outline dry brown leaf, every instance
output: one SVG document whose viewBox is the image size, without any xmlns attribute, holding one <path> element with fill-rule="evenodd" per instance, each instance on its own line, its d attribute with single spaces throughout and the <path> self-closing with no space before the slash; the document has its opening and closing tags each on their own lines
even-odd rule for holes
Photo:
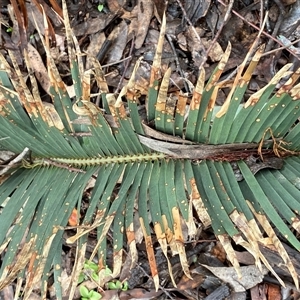
<svg viewBox="0 0 300 300">
<path fill-rule="evenodd" d="M 281 287 L 278 285 L 273 284 L 269 283 L 267 283 L 266 282 L 265 287 L 267 291 L 268 300 L 280 300 L 282 299 L 281 294 Z"/>
<path fill-rule="evenodd" d="M 111 21 L 115 19 L 116 15 L 111 14 L 105 18 L 101 18 L 100 14 L 98 18 L 89 18 L 84 22 L 77 25 L 72 28 L 73 31 L 75 36 L 79 36 L 92 34 L 97 32 L 103 30 L 109 25 Z"/>
<path fill-rule="evenodd" d="M 61 273 L 60 282 L 61 282 L 62 292 L 63 295 L 68 295 L 69 293 L 69 292 L 68 288 L 71 282 L 72 278 L 73 277 L 68 274 L 66 269 L 63 269 Z M 50 292 L 50 297 L 54 299 L 55 297 L 57 292 L 56 291 L 54 283 L 53 285 L 48 288 L 49 294 Z"/>
<path fill-rule="evenodd" d="M 251 297 L 252 300 L 267 300 L 265 291 L 263 287 L 263 285 L 257 285 L 255 286 L 250 289 Z"/>
<path fill-rule="evenodd" d="M 154 2 L 155 8 L 155 15 L 157 19 L 161 22 L 162 18 L 167 6 L 167 1 L 157 0 L 152 0 L 153 4 Z"/>
<path fill-rule="evenodd" d="M 120 11 L 120 10 L 124 10 L 122 8 L 126 1 L 124 0 L 109 0 L 108 2 L 107 0 L 107 4 L 110 12 L 111 11 L 112 13 L 116 13 Z"/>
<path fill-rule="evenodd" d="M 220 243 L 221 242 L 217 242 L 215 246 L 212 248 L 211 253 L 219 259 L 220 261 L 224 263 L 226 259 L 226 253 L 223 247 Z"/>
<path fill-rule="evenodd" d="M 144 0 L 139 0 L 137 5 L 138 7 L 138 14 L 137 19 L 138 17 L 138 23 L 137 34 L 135 42 L 135 48 L 138 49 L 143 45 L 146 36 L 148 32 L 150 22 L 153 15 L 154 6 L 152 1 Z"/>
<path fill-rule="evenodd" d="M 204 0 L 206 1 L 200 0 L 186 0 L 185 3 L 184 9 L 186 10 L 186 13 L 192 24 L 195 24 L 198 19 L 205 16 L 209 8 L 211 1 L 212 0 Z"/>
<path fill-rule="evenodd" d="M 247 251 L 240 252 L 236 251 L 235 252 L 236 256 L 239 262 L 240 263 L 246 265 L 253 265 L 255 264 L 255 260 L 253 256 Z"/>
<path fill-rule="evenodd" d="M 17 44 L 21 47 L 22 50 L 26 48 L 27 42 L 27 33 L 28 19 L 26 7 L 22 1 L 18 1 L 18 4 L 16 0 L 11 0 L 11 7 L 9 4 L 9 11 L 11 19 L 14 20 L 14 25 L 12 33 L 18 40 Z"/>
<path fill-rule="evenodd" d="M 111 33 L 108 38 L 108 39 L 112 41 L 112 44 L 108 53 L 107 58 L 105 61 L 106 63 L 110 63 L 119 61 L 122 57 L 125 47 L 127 43 L 128 27 L 125 21 L 122 21 Z"/>
<path fill-rule="evenodd" d="M 0 279 L 0 290 L 1 290 L 12 282 L 19 274 L 19 272 L 25 269 L 32 257 L 35 252 L 34 249 L 34 245 L 36 241 L 36 236 L 32 238 L 28 241 L 28 242 L 22 245 L 22 248 L 16 257 L 15 261 L 12 265 L 8 265 L 4 270 L 1 278 Z M 2 246 L 0 250 L 2 253 L 2 251 L 7 245 L 9 241 L 6 242 Z"/>
<path fill-rule="evenodd" d="M 209 57 L 213 62 L 220 61 L 224 54 L 224 50 L 223 52 L 222 48 L 218 42 L 217 42 L 213 44 L 215 45 L 214 46 L 208 54 Z M 202 42 L 206 49 L 208 49 L 211 43 L 211 41 L 205 38 L 202 38 Z"/>
<path fill-rule="evenodd" d="M 102 46 L 106 39 L 105 34 L 105 33 L 101 31 L 94 34 L 93 35 L 89 45 L 87 48 L 86 52 L 87 54 L 87 62 L 86 69 L 88 69 L 92 68 L 93 64 L 93 58 L 96 57 L 100 50 Z"/>
<path fill-rule="evenodd" d="M 160 291 L 157 291 L 157 292 L 153 290 L 149 291 L 140 288 L 136 288 L 131 290 L 126 291 L 122 291 L 120 294 L 120 300 L 143 300 L 141 299 L 146 300 L 156 299 L 164 292 Z"/>
<path fill-rule="evenodd" d="M 199 37 L 202 32 L 200 29 L 199 33 L 197 28 L 196 31 L 198 32 L 196 32 L 190 27 L 189 26 L 185 33 L 185 36 L 187 40 L 187 47 L 190 52 L 191 52 L 194 63 L 196 67 L 199 67 L 201 63 L 203 58 L 202 54 L 204 46 L 202 42 L 202 37 L 200 40 Z"/>
<path fill-rule="evenodd" d="M 206 265 L 202 265 L 213 273 L 217 277 L 231 286 L 235 292 L 242 292 L 256 285 L 262 281 L 264 276 L 268 273 L 268 269 L 263 266 L 263 272 L 259 271 L 259 269 L 255 266 L 246 266 L 240 267 L 242 277 L 239 279 L 237 274 L 235 268 L 231 267 L 211 267 Z"/>
<path fill-rule="evenodd" d="M 74 208 L 69 218 L 68 223 L 71 226 L 76 226 L 78 225 L 78 221 L 80 217 L 76 208 Z"/>
<path fill-rule="evenodd" d="M 120 298 L 118 294 L 119 294 L 119 291 L 117 290 L 108 290 L 104 292 L 100 295 L 102 295 L 101 300 L 120 300 Z"/>
<path fill-rule="evenodd" d="M 297 0 L 281 0 L 283 4 L 287 6 L 288 5 L 294 4 Z"/>
<path fill-rule="evenodd" d="M 10 38 L 11 42 L 15 45 L 18 45 L 20 40 L 19 30 L 18 27 L 18 23 L 14 15 L 13 7 L 10 5 L 7 6 L 7 7 L 10 18 L 13 23 L 12 29 L 13 27 L 12 33 Z M 14 47 L 14 54 L 15 54 L 19 65 L 21 65 L 23 62 L 22 58 L 21 51 L 19 51 L 17 47 Z"/>
<path fill-rule="evenodd" d="M 284 17 L 283 21 L 280 26 L 279 34 L 281 34 L 288 38 L 293 34 L 296 34 L 297 30 L 296 31 L 297 28 L 300 24 L 299 14 L 300 10 L 300 2 L 298 1 L 297 0 L 289 11 L 289 13 Z"/>
<path fill-rule="evenodd" d="M 205 278 L 205 276 L 198 274 L 192 274 L 192 279 L 184 275 L 182 277 L 177 285 L 178 290 L 182 290 L 193 289 L 198 288 L 204 282 Z"/>
</svg>

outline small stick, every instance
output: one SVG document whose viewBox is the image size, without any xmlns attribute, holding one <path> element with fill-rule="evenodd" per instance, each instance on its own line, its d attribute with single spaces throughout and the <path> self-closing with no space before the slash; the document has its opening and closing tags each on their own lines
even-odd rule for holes
<svg viewBox="0 0 300 300">
<path fill-rule="evenodd" d="M 121 88 L 121 85 L 124 79 L 126 71 L 127 71 L 129 64 L 131 60 L 130 58 L 130 60 L 126 60 L 124 70 L 116 90 L 114 94 L 118 94 Z M 133 37 L 132 41 L 129 54 L 129 57 L 132 58 L 132 54 L 134 46 L 134 43 L 135 41 Z"/>
<path fill-rule="evenodd" d="M 195 36 L 197 37 L 199 41 L 201 46 L 201 50 L 203 53 L 205 57 L 207 57 L 205 48 L 200 37 L 197 32 L 195 28 L 191 22 L 182 4 L 179 0 L 176 0 L 182 11 L 185 19 L 186 19 L 187 22 L 191 27 L 194 32 Z"/>
<path fill-rule="evenodd" d="M 0 175 L 3 175 L 4 174 L 16 164 L 23 160 L 23 159 L 27 154 L 29 152 L 29 148 L 26 147 L 20 154 L 13 159 L 0 171 Z"/>
<path fill-rule="evenodd" d="M 168 41 L 170 46 L 171 46 L 173 53 L 175 57 L 175 61 L 177 69 L 177 70 L 180 74 L 180 76 L 184 79 L 186 79 L 185 75 L 180 65 L 180 64 L 177 53 L 171 38 L 170 35 L 166 34 L 166 37 Z M 183 80 L 184 87 L 187 92 L 189 93 L 191 92 L 189 87 L 185 80 Z"/>
<path fill-rule="evenodd" d="M 270 38 L 283 47 L 295 57 L 298 59 L 300 59 L 299 58 L 295 52 L 294 52 L 290 49 L 285 47 L 285 46 L 282 42 L 275 38 L 271 35 L 264 31 L 262 31 L 262 34 Z M 255 25 L 247 20 L 242 16 L 234 10 L 232 10 L 233 15 L 234 14 L 244 21 L 249 25 L 259 31 L 260 31 L 260 28 Z M 227 5 L 221 0 L 218 0 L 218 2 L 225 6 Z"/>
<path fill-rule="evenodd" d="M 278 0 L 274 1 L 277 5 L 279 9 L 279 15 L 278 17 L 272 33 L 272 35 L 275 39 L 276 37 L 278 32 L 281 24 L 284 17 L 284 8 L 282 4 Z M 270 51 L 273 46 L 274 42 L 274 40 L 270 39 L 267 44 L 266 49 L 265 47 L 265 52 L 266 52 Z"/>
<path fill-rule="evenodd" d="M 215 36 L 210 45 L 206 51 L 206 56 L 202 61 L 199 67 L 199 71 L 206 61 L 208 57 L 208 55 L 214 46 L 216 42 L 219 37 L 224 26 L 228 20 L 233 6 L 234 0 L 230 0 L 230 1 L 227 8 L 222 24 L 220 24 L 220 27 L 215 35 Z"/>
</svg>

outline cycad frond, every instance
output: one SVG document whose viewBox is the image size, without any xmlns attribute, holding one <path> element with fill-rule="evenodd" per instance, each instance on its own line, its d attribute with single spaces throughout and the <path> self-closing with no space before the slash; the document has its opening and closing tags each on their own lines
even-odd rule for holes
<svg viewBox="0 0 300 300">
<path fill-rule="evenodd" d="M 149 129 L 140 119 L 137 102 L 139 94 L 134 85 L 134 75 L 117 99 L 108 94 L 101 67 L 95 63 L 94 74 L 102 94 L 104 113 L 90 101 L 89 78 L 91 72 L 84 72 L 79 57 L 75 57 L 76 39 L 72 36 L 65 9 L 65 19 L 70 61 L 76 97 L 71 100 L 55 66 L 45 42 L 53 104 L 45 104 L 40 99 L 34 77 L 30 75 L 32 91 L 27 86 L 15 62 L 13 71 L 4 58 L 0 56 L 5 72 L 1 72 L 6 79 L 0 87 L 0 143 L 3 148 L 20 154 L 26 147 L 30 149 L 32 155 L 19 163 L 0 187 L 0 204 L 4 207 L 0 216 L 2 227 L 0 234 L 0 248 L 4 257 L 0 272 L 0 289 L 18 277 L 24 277 L 27 264 L 27 296 L 36 282 L 45 282 L 49 271 L 54 266 L 54 277 L 59 279 L 61 270 L 59 266 L 63 232 L 74 207 L 80 208 L 84 188 L 92 176 L 97 176 L 88 209 L 75 235 L 68 239 L 69 243 L 78 242 L 78 255 L 73 275 L 75 279 L 83 263 L 87 238 L 90 231 L 97 229 L 98 242 L 92 257 L 98 253 L 99 264 L 104 270 L 106 265 L 106 236 L 111 227 L 113 232 L 114 266 L 113 276 L 117 276 L 121 270 L 123 246 L 126 240 L 133 267 L 137 260 L 133 217 L 138 214 L 143 233 L 152 274 L 157 288 L 159 280 L 151 234 L 151 223 L 162 250 L 168 261 L 168 249 L 179 256 L 184 271 L 189 277 L 189 270 L 184 245 L 184 239 L 181 225 L 183 218 L 191 237 L 196 233 L 192 215 L 192 205 L 205 226 L 212 226 L 216 235 L 223 245 L 234 267 L 239 273 L 239 267 L 229 237 L 245 248 L 255 257 L 258 267 L 263 263 L 278 277 L 259 249 L 259 243 L 265 243 L 265 233 L 282 256 L 298 287 L 297 275 L 289 258 L 271 226 L 270 221 L 296 249 L 300 251 L 300 244 L 285 222 L 299 232 L 299 173 L 296 167 L 300 162 L 298 155 L 300 144 L 298 137 L 299 125 L 296 121 L 299 117 L 298 86 L 293 86 L 300 72 L 292 74 L 291 79 L 277 91 L 273 92 L 280 79 L 289 74 L 289 65 L 283 67 L 266 87 L 250 97 L 246 104 L 241 104 L 242 98 L 262 51 L 261 47 L 243 75 L 239 71 L 227 100 L 219 111 L 214 114 L 217 92 L 222 83 L 217 83 L 230 53 L 230 45 L 226 51 L 224 57 L 206 85 L 204 81 L 204 69 L 201 72 L 186 114 L 188 96 L 179 94 L 176 105 L 172 105 L 167 97 L 170 69 L 159 79 L 159 55 L 152 71 L 147 107 L 148 122 L 153 121 L 155 129 L 164 141 L 158 141 L 150 138 Z M 259 159 L 259 155 L 270 161 L 269 168 L 257 174 L 249 160 L 253 155 Z M 274 167 L 272 162 L 276 155 L 284 158 L 284 166 Z M 158 54 L 162 49 L 163 33 L 160 39 Z M 60 288 L 57 284 L 57 298 L 62 297 Z M 125 107 L 122 96 L 126 97 L 129 112 Z M 111 197 L 118 184 L 118 193 L 116 197 Z M 241 172 L 242 180 L 236 178 L 236 171 Z M 32 75 L 25 51 L 28 72 Z M 10 54 L 13 64 L 15 58 Z M 169 142 L 173 139 L 179 143 Z"/>
</svg>

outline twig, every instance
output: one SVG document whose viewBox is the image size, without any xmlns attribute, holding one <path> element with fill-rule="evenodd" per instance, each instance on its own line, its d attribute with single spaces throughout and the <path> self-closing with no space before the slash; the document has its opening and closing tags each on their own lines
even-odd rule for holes
<svg viewBox="0 0 300 300">
<path fill-rule="evenodd" d="M 206 52 L 206 50 L 203 44 L 201 39 L 192 23 L 187 15 L 187 14 L 185 10 L 180 1 L 181 0 L 176 0 L 181 9 L 183 13 L 184 17 L 189 25 L 190 25 L 195 35 L 198 39 L 200 43 L 202 54 L 205 56 L 203 57 L 207 57 Z"/>
<path fill-rule="evenodd" d="M 151 276 L 145 271 L 143 267 L 139 266 L 141 265 L 137 263 L 138 264 L 136 264 L 139 269 L 143 272 L 145 276 L 153 282 L 153 280 L 152 276 Z M 170 300 L 175 300 L 175 298 L 171 296 L 171 295 L 163 286 L 159 285 L 159 288 L 168 296 Z M 127 251 L 123 249 L 124 253 L 128 256 L 128 255 Z"/>
<path fill-rule="evenodd" d="M 289 43 L 290 44 L 283 46 L 285 47 L 280 47 L 276 49 L 274 49 L 264 53 L 261 57 L 266 56 L 281 50 L 287 49 L 291 46 L 298 43 L 299 41 L 300 43 L 300 39 L 298 39 L 294 41 Z"/>
<path fill-rule="evenodd" d="M 231 10 L 233 11 L 231 12 L 240 18 L 249 25 L 259 31 L 261 29 L 255 25 L 247 20 L 237 12 L 235 10 Z M 285 46 L 282 42 L 275 38 L 271 35 L 263 30 L 262 29 L 262 34 L 270 38 L 283 47 L 285 47 Z M 285 49 L 292 54 L 292 55 L 298 59 L 300 59 L 295 52 L 292 51 L 288 48 Z M 225 6 L 227 5 L 221 0 L 218 0 L 218 2 Z"/>
<path fill-rule="evenodd" d="M 206 51 L 202 43 L 201 39 L 196 31 L 196 30 L 189 19 L 185 11 L 185 10 L 179 0 L 177 0 L 177 1 L 179 5 L 180 6 L 185 18 L 197 37 L 198 37 L 203 53 L 203 57 L 199 66 L 199 70 L 201 69 L 207 60 L 210 52 L 213 48 L 223 29 L 230 16 L 234 2 L 234 0 L 230 0 L 224 17 L 223 21 L 220 25 L 220 27 L 215 35 L 213 40 L 211 42 L 207 50 Z M 225 7 L 225 3 L 220 3 L 223 4 Z"/>
<path fill-rule="evenodd" d="M 266 0 L 261 0 L 260 3 L 260 13 L 261 11 L 260 16 L 260 27 L 262 27 L 263 21 L 264 7 L 266 7 Z"/>
<path fill-rule="evenodd" d="M 120 92 L 122 81 L 123 83 L 124 78 L 130 62 L 131 60 L 131 59 L 126 61 L 125 65 L 121 78 L 119 82 L 116 90 L 114 94 L 118 94 L 119 90 Z M 135 41 L 133 37 L 131 44 L 129 55 L 129 57 L 132 57 L 132 53 L 134 48 L 134 43 Z"/>
<path fill-rule="evenodd" d="M 276 40 L 276 37 L 283 19 L 284 15 L 284 8 L 280 1 L 274 1 L 277 5 L 279 9 L 279 15 L 278 17 L 272 33 L 272 35 Z M 267 44 L 265 51 L 267 52 L 273 47 L 274 41 L 273 39 L 270 39 Z"/>
<path fill-rule="evenodd" d="M 26 147 L 20 154 L 13 159 L 0 171 L 0 175 L 3 175 L 4 174 L 16 164 L 22 161 L 25 156 L 26 156 L 29 151 L 29 148 Z"/>
<path fill-rule="evenodd" d="M 177 53 L 171 38 L 167 33 L 166 36 L 166 37 L 168 41 L 170 46 L 171 46 L 173 53 L 175 57 L 175 61 L 178 72 L 179 70 L 180 75 L 182 78 L 186 78 L 182 69 L 180 65 L 180 64 Z M 185 80 L 184 79 L 183 83 L 186 91 L 189 93 L 191 92 L 189 87 Z"/>
<path fill-rule="evenodd" d="M 133 59 L 132 58 L 131 54 L 130 56 L 124 58 L 120 60 L 116 61 L 103 65 L 100 66 L 103 68 L 107 67 L 118 64 L 125 61 Z"/>
<path fill-rule="evenodd" d="M 118 64 L 122 62 L 127 61 L 132 59 L 132 58 L 131 54 L 130 56 L 124 58 L 120 60 L 113 62 L 103 65 L 101 65 L 101 68 L 103 68 Z M 102 93 L 98 93 L 95 103 L 98 108 L 100 103 Z M 106 74 L 103 76 L 108 76 L 109 74 L 110 73 Z M 98 90 L 99 92 L 99 87 Z"/>
<path fill-rule="evenodd" d="M 234 0 L 230 0 L 228 6 L 227 10 L 224 17 L 223 21 L 215 36 L 207 50 L 205 48 L 202 42 L 200 37 L 197 32 L 195 28 L 188 17 L 184 8 L 179 0 L 176 1 L 179 5 L 187 22 L 191 27 L 194 32 L 195 35 L 198 39 L 200 43 L 202 53 L 202 58 L 201 62 L 199 66 L 199 70 L 202 68 L 206 61 L 207 61 L 209 52 L 211 51 L 220 35 L 224 26 L 229 18 L 230 14 L 231 11 L 233 6 Z M 226 4 L 221 3 L 224 5 Z"/>
<path fill-rule="evenodd" d="M 199 71 L 202 68 L 208 57 L 208 55 L 214 46 L 222 31 L 224 26 L 228 20 L 233 6 L 234 0 L 230 0 L 230 1 L 227 8 L 222 24 L 221 23 L 220 27 L 215 35 L 215 36 L 210 45 L 206 51 L 206 56 L 202 61 L 199 67 Z"/>
</svg>

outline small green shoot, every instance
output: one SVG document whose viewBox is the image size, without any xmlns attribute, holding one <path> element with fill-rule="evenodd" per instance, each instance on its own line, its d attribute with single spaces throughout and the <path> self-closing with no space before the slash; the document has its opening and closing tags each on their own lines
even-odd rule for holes
<svg viewBox="0 0 300 300">
<path fill-rule="evenodd" d="M 104 7 L 104 5 L 103 4 L 99 4 L 97 8 L 99 12 L 102 12 Z"/>
<path fill-rule="evenodd" d="M 79 277 L 78 283 L 84 282 L 83 281 L 91 278 L 95 281 L 98 281 L 99 277 L 98 276 L 99 268 L 97 264 L 93 262 L 86 260 L 85 264 L 84 262 L 83 273 L 82 271 Z"/>
<path fill-rule="evenodd" d="M 91 279 L 97 282 L 98 282 L 99 278 L 99 268 L 97 264 L 93 262 L 87 260 L 84 264 L 83 270 L 80 275 L 79 277 L 78 284 L 82 283 L 83 281 Z M 107 289 L 112 290 L 118 290 L 127 291 L 128 289 L 128 282 L 126 281 L 122 282 L 118 280 L 113 280 L 115 281 L 108 282 L 107 285 Z M 100 294 L 92 290 L 90 292 L 85 286 L 81 286 L 80 289 L 81 296 L 84 297 L 81 299 L 89 299 L 94 300 L 99 299 L 101 298 L 96 298 Z M 112 273 L 111 269 L 106 266 L 105 272 L 105 276 L 110 276 Z"/>
<path fill-rule="evenodd" d="M 81 285 L 83 286 L 80 286 L 80 290 L 81 300 L 98 300 L 102 298 L 101 294 L 100 294 L 97 292 L 93 290 L 88 290 L 85 286 Z"/>
<path fill-rule="evenodd" d="M 110 268 L 109 269 L 107 265 L 106 267 L 105 274 L 105 276 L 108 276 L 112 274 L 112 272 Z"/>
<path fill-rule="evenodd" d="M 114 281 L 112 281 L 107 283 L 107 285 L 108 289 L 113 290 L 118 290 L 127 291 L 128 289 L 128 283 L 129 282 L 125 281 L 123 283 L 118 280 Z"/>
</svg>

